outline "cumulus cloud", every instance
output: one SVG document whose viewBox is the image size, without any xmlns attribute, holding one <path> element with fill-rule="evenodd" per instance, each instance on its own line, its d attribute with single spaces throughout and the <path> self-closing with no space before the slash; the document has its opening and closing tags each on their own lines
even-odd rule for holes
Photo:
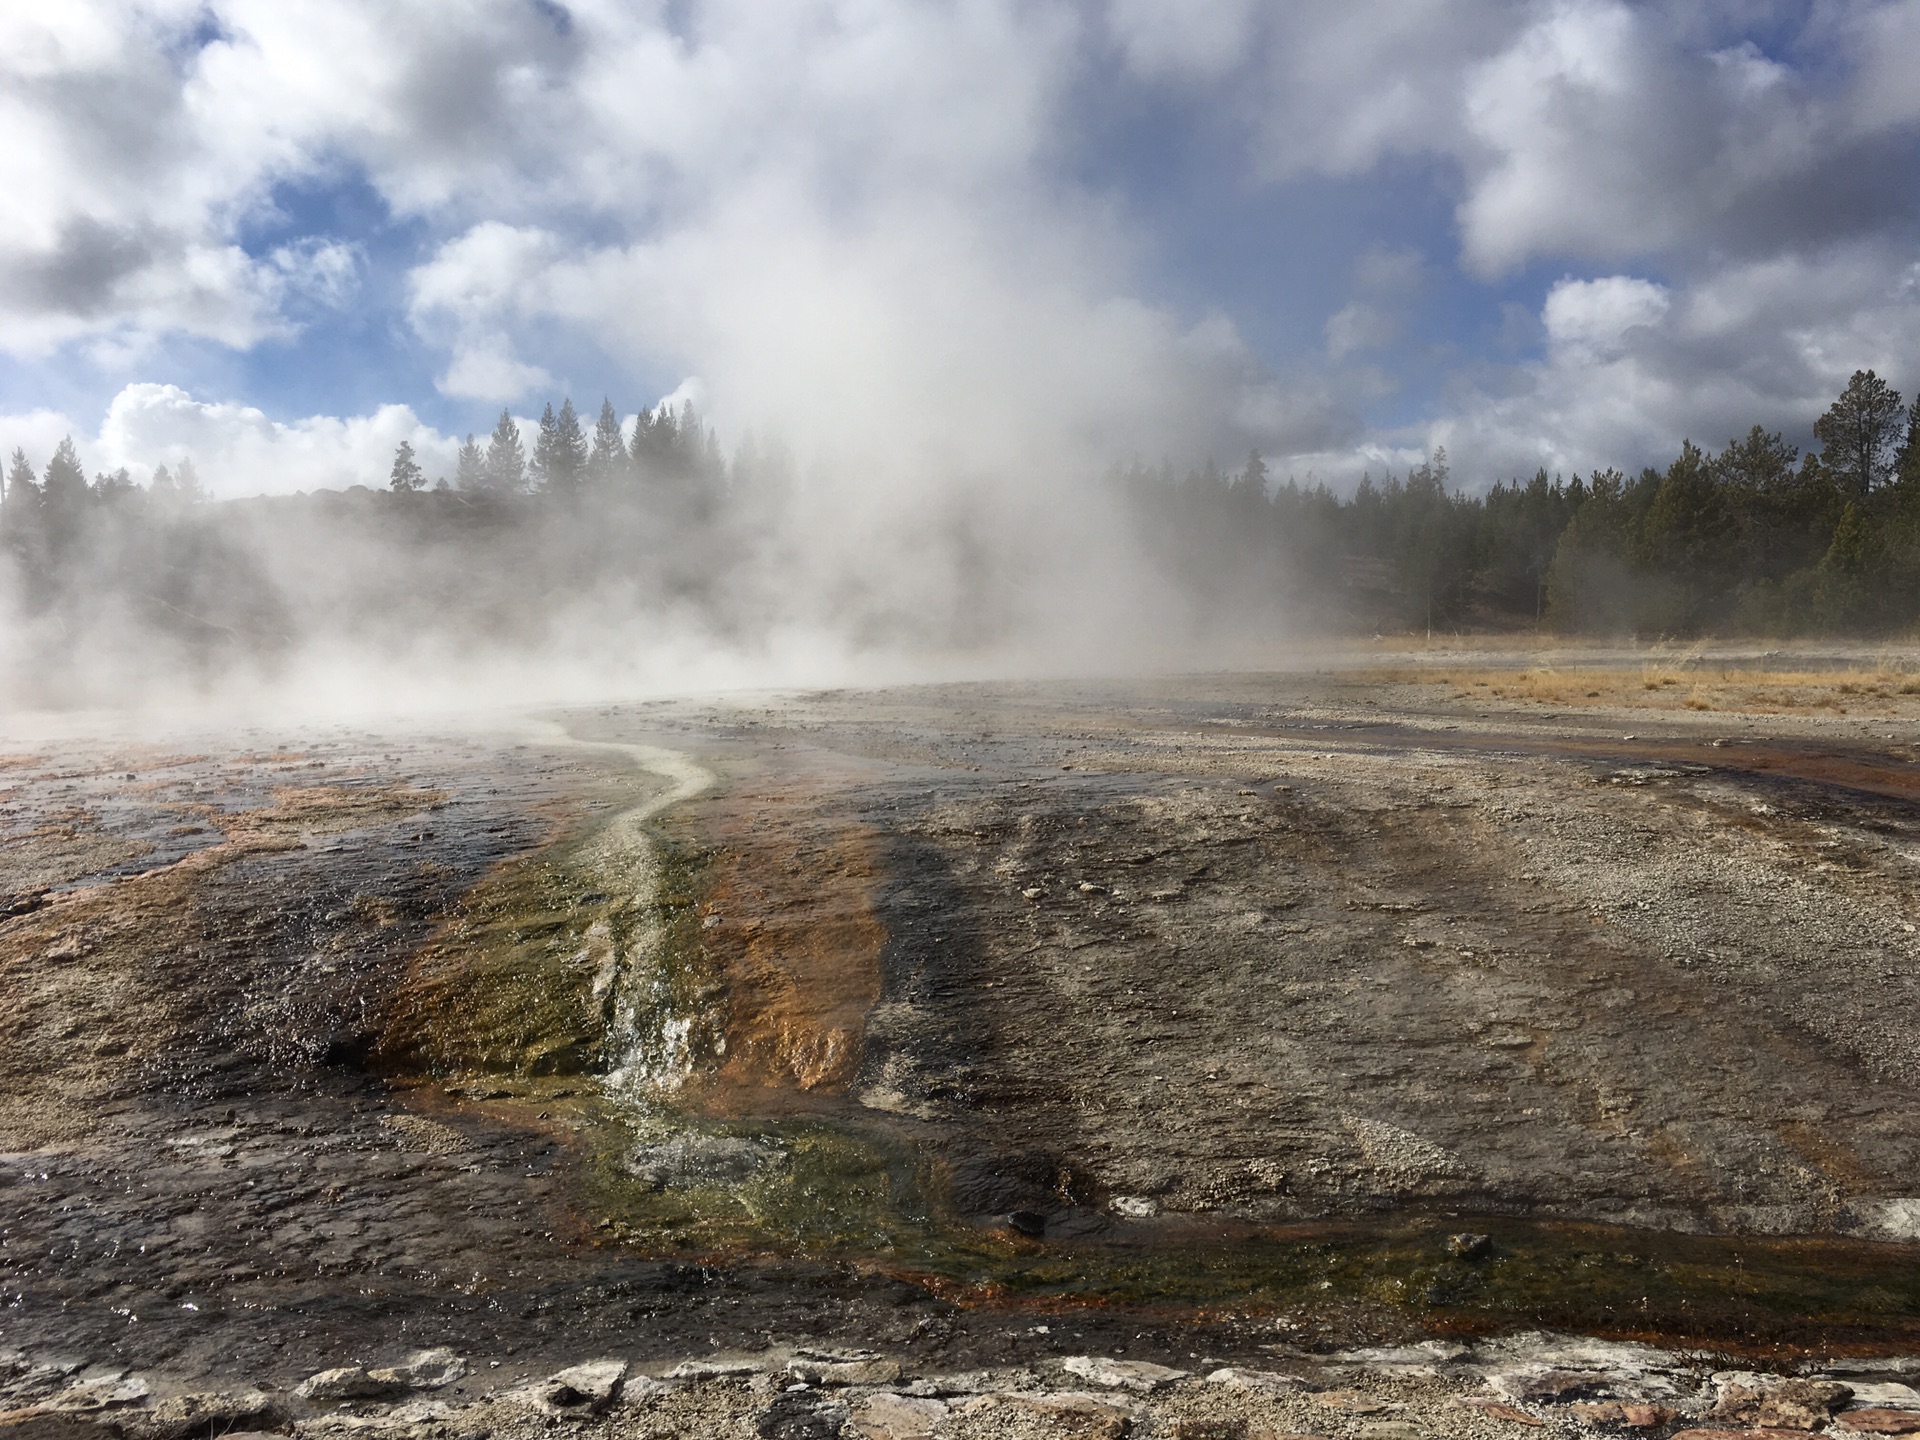
<svg viewBox="0 0 1920 1440">
<path fill-rule="evenodd" d="M 276 421 L 254 406 L 197 400 L 179 387 L 142 382 L 125 387 L 113 398 L 96 432 L 51 410 L 0 417 L 0 433 L 28 451 L 31 460 L 42 466 L 61 437 L 72 436 L 90 473 L 124 468 L 143 484 L 160 464 L 175 466 L 190 458 L 203 484 L 216 498 L 345 487 L 355 484 L 385 485 L 394 450 L 403 439 L 412 443 L 429 476 L 452 472 L 458 441 L 422 423 L 408 406 L 395 404 L 355 417 L 314 416 L 288 422 Z"/>
<path fill-rule="evenodd" d="M 1540 455 L 1642 454 L 1747 402 L 1767 421 L 1874 353 L 1911 365 L 1884 317 L 1901 314 L 1904 228 L 1916 198 L 1920 0 L 1833 0 L 1754 43 L 1751 8 L 1703 0 L 1355 0 L 1343 6 L 1264 6 L 1248 0 L 979 0 L 937 7 L 896 0 L 575 0 L 567 6 L 473 0 L 420 9 L 362 0 L 71 0 L 0 17 L 0 347 L 34 358 L 79 346 L 110 368 L 162 354 L 167 336 L 244 349 L 293 341 L 315 315 L 393 292 L 446 397 L 506 405 L 573 382 L 581 356 L 659 388 L 698 373 L 717 417 L 840 456 L 885 505 L 991 474 L 1067 474 L 1114 456 L 1265 448 L 1281 465 L 1337 473 L 1448 437 L 1467 476 Z M 1255 353 L 1232 310 L 1166 303 L 1122 206 L 1079 177 L 1087 95 L 1096 84 L 1132 98 L 1172 96 L 1210 144 L 1234 136 L 1237 185 L 1289 188 L 1310 177 L 1421 183 L 1448 197 L 1454 233 L 1363 254 L 1344 293 L 1329 293 L 1300 354 Z M 1533 354 L 1494 360 L 1459 337 L 1426 419 L 1370 435 L 1362 414 L 1401 383 L 1393 367 L 1425 296 L 1444 284 L 1507 318 L 1485 328 Z M 294 235 L 287 187 L 361 183 L 420 238 L 411 272 L 380 291 L 356 234 Z M 1790 272 L 1829 308 L 1755 302 Z M 1523 302 L 1479 285 L 1531 284 Z"/>
</svg>

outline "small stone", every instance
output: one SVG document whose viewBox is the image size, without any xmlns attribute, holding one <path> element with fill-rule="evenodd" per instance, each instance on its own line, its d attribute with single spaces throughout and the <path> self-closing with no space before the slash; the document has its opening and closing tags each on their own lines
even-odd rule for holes
<svg viewBox="0 0 1920 1440">
<path fill-rule="evenodd" d="M 930 1440 L 935 1426 L 949 1414 L 949 1406 L 939 1399 L 909 1397 L 889 1392 L 880 1392 L 869 1396 L 852 1415 L 852 1427 L 867 1440 Z"/>
<path fill-rule="evenodd" d="M 1307 1382 L 1298 1377 L 1278 1372 L 1249 1369 L 1240 1367 L 1223 1367 L 1208 1374 L 1205 1378 L 1209 1383 L 1222 1385 L 1238 1390 L 1262 1393 L 1276 1393 L 1305 1389 Z"/>
<path fill-rule="evenodd" d="M 1044 1235 L 1048 1218 L 1039 1212 L 1024 1210 L 1017 1210 L 1008 1214 L 1005 1218 L 1006 1225 L 1017 1233 L 1030 1238 L 1037 1238 Z"/>
<path fill-rule="evenodd" d="M 1909 1435 L 1920 1434 L 1920 1412 L 1877 1407 L 1844 1412 L 1837 1416 L 1834 1423 L 1842 1430 L 1860 1433 L 1886 1435 Z"/>
<path fill-rule="evenodd" d="M 523 1393 L 530 1404 L 542 1414 L 553 1416 L 601 1413 L 611 1404 L 627 1372 L 627 1362 L 618 1360 L 602 1360 L 569 1367 L 526 1389 Z"/>
<path fill-rule="evenodd" d="M 1159 1202 L 1151 1197 L 1128 1196 L 1114 1196 L 1109 1203 L 1109 1207 L 1114 1213 L 1127 1218 L 1149 1218 L 1158 1214 L 1160 1210 Z"/>
<path fill-rule="evenodd" d="M 1692 1428 L 1675 1433 L 1669 1440 L 1807 1440 L 1807 1431 L 1799 1429 L 1723 1429 Z"/>
<path fill-rule="evenodd" d="M 1144 1361 L 1130 1361 L 1094 1356 L 1069 1357 L 1062 1363 L 1069 1372 L 1100 1385 L 1142 1393 L 1149 1393 L 1188 1377 L 1188 1372 Z"/>
<path fill-rule="evenodd" d="M 1488 1253 L 1491 1248 L 1491 1237 L 1484 1234 L 1461 1232 L 1449 1236 L 1446 1243 L 1447 1252 L 1455 1257 L 1469 1259 L 1478 1258 Z"/>
</svg>

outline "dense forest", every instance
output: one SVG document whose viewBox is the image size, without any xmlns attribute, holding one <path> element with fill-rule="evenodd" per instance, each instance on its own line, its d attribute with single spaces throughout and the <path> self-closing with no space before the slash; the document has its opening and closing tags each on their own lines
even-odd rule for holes
<svg viewBox="0 0 1920 1440">
<path fill-rule="evenodd" d="M 1908 632 L 1920 624 L 1920 396 L 1911 407 L 1873 371 L 1860 371 L 1812 428 L 1820 449 L 1802 456 L 1778 434 L 1757 426 L 1712 454 L 1687 441 L 1670 464 L 1628 477 L 1616 470 L 1497 483 L 1480 495 L 1453 490 L 1444 450 L 1401 477 L 1366 478 L 1350 496 L 1272 479 L 1257 453 L 1235 474 L 1209 467 L 1179 483 L 1135 468 L 1125 487 L 1152 523 L 1167 561 L 1220 612 L 1277 599 L 1290 610 L 1343 628 L 1500 629 L 1539 626 L 1564 632 L 1656 636 Z"/>
<path fill-rule="evenodd" d="M 714 639 L 771 634 L 809 602 L 856 645 L 951 644 L 982 636 L 980 616 L 1018 613 L 996 603 L 996 593 L 1038 582 L 1005 564 L 977 563 L 978 539 L 959 539 L 966 583 L 939 604 L 806 571 L 799 506 L 791 461 L 748 443 L 729 456 L 691 406 L 642 412 L 626 425 L 607 403 L 589 433 L 569 402 L 545 411 L 530 445 L 508 413 L 485 441 L 467 436 L 452 475 L 430 478 L 404 442 L 377 487 L 208 503 L 189 459 L 158 467 L 144 487 L 123 471 L 88 478 L 70 440 L 39 471 L 16 449 L 0 492 L 0 578 L 17 630 L 31 632 L 42 656 L 89 643 L 103 666 L 149 660 L 153 636 L 173 642 L 166 664 L 216 669 L 240 654 L 269 658 L 319 634 L 351 646 L 432 635 L 444 654 L 514 640 L 536 647 L 623 616 L 677 616 Z M 1905 633 L 1920 625 L 1920 411 L 1870 371 L 1860 371 L 1812 427 L 1819 449 L 1806 455 L 1759 426 L 1712 454 L 1688 442 L 1666 468 L 1501 482 L 1479 493 L 1454 485 L 1443 450 L 1402 476 L 1366 477 L 1350 495 L 1273 477 L 1257 453 L 1237 471 L 1116 470 L 1102 495 L 1129 541 L 1115 552 L 1180 600 L 1191 635 L 1542 628 L 1566 632 L 1676 636 L 1712 633 Z"/>
</svg>

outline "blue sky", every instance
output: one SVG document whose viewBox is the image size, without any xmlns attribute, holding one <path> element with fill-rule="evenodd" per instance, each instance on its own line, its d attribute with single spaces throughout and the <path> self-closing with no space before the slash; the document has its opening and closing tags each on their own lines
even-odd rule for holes
<svg viewBox="0 0 1920 1440">
<path fill-rule="evenodd" d="M 224 494 L 377 480 L 400 438 L 446 469 L 457 436 L 570 393 L 583 410 L 695 394 L 726 436 L 778 434 L 805 457 L 886 467 L 932 488 L 947 474 L 1096 468 L 1118 458 L 1235 461 L 1257 445 L 1279 471 L 1345 483 L 1447 446 L 1460 482 L 1657 461 L 1687 435 L 1715 444 L 1756 422 L 1797 436 L 1858 366 L 1920 388 L 1920 0 L 1487 3 L 1470 0 L 1361 0 L 1339 7 L 1210 0 L 829 0 L 555 4 L 505 0 L 401 6 L 367 0 L 78 0 L 0 19 L 0 179 L 15 202 L 0 223 L 0 442 L 44 454 L 70 431 L 95 469 L 191 455 Z"/>
</svg>

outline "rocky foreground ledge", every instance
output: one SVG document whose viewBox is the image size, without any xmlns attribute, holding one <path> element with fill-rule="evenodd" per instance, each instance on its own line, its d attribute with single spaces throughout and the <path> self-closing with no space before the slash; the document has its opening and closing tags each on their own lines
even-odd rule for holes
<svg viewBox="0 0 1920 1440">
<path fill-rule="evenodd" d="M 258 1436 L 419 1436 L 437 1440 L 516 1440 L 520 1437 L 752 1437 L 757 1440 L 1040 1440 L 1044 1437 L 1150 1437 L 1154 1440 L 1301 1440 L 1636 1435 L 1692 1440 L 1784 1440 L 1813 1433 L 1868 1436 L 1920 1434 L 1920 1357 L 1803 1363 L 1791 1374 L 1718 1369 L 1710 1358 L 1637 1345 L 1534 1333 L 1467 1345 L 1444 1342 L 1319 1354 L 1270 1345 L 1257 1362 L 1182 1367 L 1090 1354 L 956 1373 L 913 1368 L 877 1352 L 790 1347 L 640 1366 L 618 1357 L 592 1358 L 539 1377 L 514 1374 L 499 1361 L 473 1362 L 448 1349 L 421 1350 L 383 1365 L 320 1370 L 289 1391 L 247 1386 L 197 1391 L 109 1367 L 0 1351 L 0 1435 L 10 1440 L 193 1440 Z"/>
</svg>

